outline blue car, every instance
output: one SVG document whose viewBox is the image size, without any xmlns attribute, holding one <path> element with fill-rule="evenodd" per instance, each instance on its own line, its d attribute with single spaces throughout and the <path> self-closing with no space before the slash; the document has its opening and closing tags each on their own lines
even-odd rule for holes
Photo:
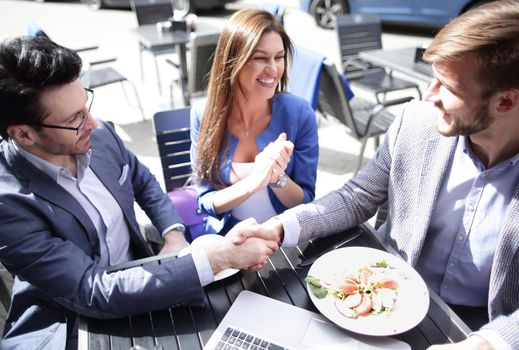
<svg viewBox="0 0 519 350">
<path fill-rule="evenodd" d="M 471 8 L 478 6 L 493 0 L 300 0 L 300 8 L 304 11 L 310 13 L 314 18 L 317 24 L 321 27 L 330 29 L 335 27 L 336 18 L 341 14 L 350 13 L 369 13 L 378 14 L 383 22 L 418 24 L 439 27 L 443 26 L 453 18 L 457 16 Z"/>
</svg>

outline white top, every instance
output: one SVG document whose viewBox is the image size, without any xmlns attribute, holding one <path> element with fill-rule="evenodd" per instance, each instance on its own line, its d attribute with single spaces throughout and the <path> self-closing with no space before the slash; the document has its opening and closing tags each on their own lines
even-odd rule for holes
<svg viewBox="0 0 519 350">
<path fill-rule="evenodd" d="M 266 187 L 252 195 L 247 199 L 232 209 L 231 215 L 235 218 L 241 221 L 251 217 L 255 218 L 258 223 L 262 223 L 266 221 L 277 214 L 272 205 L 269 197 L 268 190 Z M 242 163 L 232 162 L 231 167 L 231 182 L 234 183 L 248 176 L 252 171 L 254 163 Z"/>
</svg>

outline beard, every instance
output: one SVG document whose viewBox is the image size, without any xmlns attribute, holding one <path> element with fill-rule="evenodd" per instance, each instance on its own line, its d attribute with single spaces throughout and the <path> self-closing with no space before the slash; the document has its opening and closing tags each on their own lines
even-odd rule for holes
<svg viewBox="0 0 519 350">
<path fill-rule="evenodd" d="M 437 123 L 437 129 L 440 134 L 447 137 L 460 135 L 464 136 L 468 136 L 487 129 L 495 119 L 490 114 L 488 108 L 488 103 L 485 103 L 474 112 L 472 112 L 473 116 L 468 122 L 454 116 L 450 123 Z M 447 116 L 451 115 L 440 107 L 440 112 Z"/>
</svg>

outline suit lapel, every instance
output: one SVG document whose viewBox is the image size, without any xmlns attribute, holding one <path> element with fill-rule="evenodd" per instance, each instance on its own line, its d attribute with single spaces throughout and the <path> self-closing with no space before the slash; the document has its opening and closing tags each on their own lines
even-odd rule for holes
<svg viewBox="0 0 519 350">
<path fill-rule="evenodd" d="M 424 149 L 423 158 L 421 162 L 423 166 L 417 175 L 420 179 L 415 203 L 417 203 L 416 214 L 416 228 L 414 238 L 412 253 L 409 262 L 414 266 L 418 259 L 419 253 L 422 249 L 427 233 L 434 207 L 445 175 L 456 146 L 457 138 L 454 137 L 448 138 L 438 135 L 438 137 L 428 140 Z M 431 179 L 440 179 L 440 181 L 431 181 Z"/>
<path fill-rule="evenodd" d="M 491 302 L 496 299 L 497 292 L 502 289 L 501 288 L 506 276 L 510 269 L 510 265 L 514 256 L 519 249 L 519 230 L 517 220 L 519 209 L 519 184 L 515 187 L 515 192 L 507 209 L 502 229 L 497 240 L 495 252 L 493 259 L 491 273 L 490 277 L 489 300 Z"/>
<path fill-rule="evenodd" d="M 9 142 L 5 142 L 4 152 L 7 161 L 10 165 L 14 175 L 23 183 L 25 183 L 30 192 L 50 202 L 68 212 L 76 218 L 85 229 L 93 251 L 98 255 L 100 251 L 99 246 L 99 239 L 94 224 L 81 206 L 73 197 L 46 174 L 38 169 L 19 154 Z"/>
</svg>

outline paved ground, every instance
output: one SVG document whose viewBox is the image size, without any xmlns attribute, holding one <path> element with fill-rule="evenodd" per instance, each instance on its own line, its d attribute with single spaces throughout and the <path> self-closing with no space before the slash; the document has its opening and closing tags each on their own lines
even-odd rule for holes
<svg viewBox="0 0 519 350">
<path fill-rule="evenodd" d="M 170 108 L 167 88 L 162 95 L 158 92 L 153 69 L 151 56 L 145 57 L 145 81 L 141 81 L 138 60 L 138 45 L 130 29 L 136 26 L 136 20 L 132 11 L 122 10 L 111 10 L 91 11 L 83 5 L 75 1 L 45 2 L 2 0 L 0 4 L 0 39 L 26 34 L 29 21 L 36 21 L 56 41 L 74 48 L 79 47 L 83 44 L 95 43 L 100 45 L 100 50 L 93 55 L 99 57 L 116 56 L 119 60 L 113 65 L 136 84 L 143 103 L 147 120 L 143 121 L 133 99 L 128 105 L 121 88 L 117 84 L 97 89 L 92 112 L 96 117 L 113 121 L 128 147 L 134 151 L 144 163 L 148 165 L 161 181 L 161 169 L 154 138 L 151 120 L 153 114 L 157 111 Z M 347 135 L 347 131 L 343 126 L 324 121 L 320 124 L 319 133 L 320 156 L 317 183 L 317 198 L 339 186 L 352 175 L 359 146 L 358 142 Z M 323 30 L 317 27 L 310 16 L 298 10 L 298 0 L 282 0 L 286 8 L 285 25 L 290 36 L 296 44 L 308 47 L 324 54 L 339 65 L 340 61 L 336 35 L 333 30 Z M 384 47 L 401 47 L 427 44 L 432 38 L 426 31 L 409 28 L 393 28 L 385 31 L 383 38 Z M 226 18 L 237 10 L 258 2 L 250 0 L 242 0 L 229 5 L 225 9 L 214 12 L 201 14 L 199 20 L 220 27 L 224 25 Z M 162 60 L 160 64 L 161 80 L 167 82 L 174 78 L 175 72 Z M 174 102 L 177 107 L 182 105 L 180 91 L 175 91 Z M 0 306 L 0 329 L 2 329 L 6 311 Z M 366 160 L 373 155 L 373 145 L 369 144 L 366 151 Z"/>
</svg>

